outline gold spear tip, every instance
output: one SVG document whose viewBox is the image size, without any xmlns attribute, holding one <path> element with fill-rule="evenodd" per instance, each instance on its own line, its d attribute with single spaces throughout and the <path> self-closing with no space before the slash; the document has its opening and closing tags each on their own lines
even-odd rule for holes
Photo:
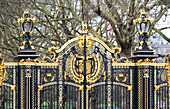
<svg viewBox="0 0 170 109">
<path fill-rule="evenodd" d="M 146 14 L 145 10 L 143 9 L 141 12 L 141 14 Z"/>
<path fill-rule="evenodd" d="M 24 14 L 29 14 L 29 11 L 26 9 L 24 12 Z"/>
</svg>

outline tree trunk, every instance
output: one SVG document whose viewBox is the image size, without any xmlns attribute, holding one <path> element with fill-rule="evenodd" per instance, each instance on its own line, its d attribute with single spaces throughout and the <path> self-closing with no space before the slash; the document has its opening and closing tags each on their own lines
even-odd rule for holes
<svg viewBox="0 0 170 109">
<path fill-rule="evenodd" d="M 125 57 L 129 58 L 131 55 L 131 47 L 127 45 L 128 46 L 123 46 L 121 47 L 122 49 L 120 56 L 121 57 Z"/>
</svg>

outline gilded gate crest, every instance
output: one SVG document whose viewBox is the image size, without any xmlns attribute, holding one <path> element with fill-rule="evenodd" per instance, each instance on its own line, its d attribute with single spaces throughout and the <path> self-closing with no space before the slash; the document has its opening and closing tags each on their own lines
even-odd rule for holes
<svg viewBox="0 0 170 109">
<path fill-rule="evenodd" d="M 83 82 L 84 78 L 83 73 L 84 75 L 84 58 L 83 56 L 79 56 L 77 53 L 71 60 L 70 65 L 71 74 L 68 76 L 72 79 L 77 83 L 79 83 Z M 98 78 L 100 70 L 100 63 L 98 59 L 95 54 L 90 55 L 92 56 L 87 56 L 86 67 L 86 73 L 87 77 L 86 75 L 87 82 L 92 83 L 93 83 L 98 80 L 99 76 Z"/>
</svg>

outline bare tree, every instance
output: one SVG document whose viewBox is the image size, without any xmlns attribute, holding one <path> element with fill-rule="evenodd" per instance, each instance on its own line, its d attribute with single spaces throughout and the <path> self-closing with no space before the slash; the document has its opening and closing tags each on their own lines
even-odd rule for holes
<svg viewBox="0 0 170 109">
<path fill-rule="evenodd" d="M 152 34 L 158 33 L 170 42 L 168 37 L 164 35 L 161 31 L 170 27 L 158 29 L 153 26 L 161 19 L 164 14 L 166 16 L 168 9 L 170 8 L 168 0 L 163 1 L 159 0 L 152 1 L 146 0 L 143 2 L 140 0 L 85 0 L 87 1 L 79 0 L 18 0 L 1 0 L 0 3 L 1 10 L 0 11 L 0 38 L 1 36 L 0 45 L 0 52 L 4 54 L 6 61 L 13 61 L 13 56 L 15 56 L 17 50 L 21 44 L 22 40 L 20 33 L 20 29 L 17 23 L 17 19 L 21 17 L 24 10 L 29 9 L 30 13 L 37 18 L 34 28 L 34 31 L 32 37 L 32 44 L 34 45 L 38 52 L 42 54 L 42 56 L 48 54 L 48 47 L 53 46 L 61 46 L 68 40 L 74 37 L 80 33 L 81 29 L 81 22 L 84 21 L 88 24 L 88 28 L 90 33 L 94 34 L 94 36 L 102 40 L 106 43 L 111 47 L 114 46 L 114 42 L 117 42 L 118 46 L 122 48 L 122 56 L 130 56 L 131 50 L 134 46 L 134 38 L 136 33 L 135 28 L 133 24 L 133 19 L 139 17 L 140 11 L 144 8 L 150 16 L 155 18 L 155 21 L 152 26 Z M 114 33 L 111 39 L 108 38 L 109 24 L 112 28 Z"/>
<path fill-rule="evenodd" d="M 127 57 L 130 56 L 132 47 L 134 46 L 134 38 L 136 33 L 135 28 L 133 24 L 133 19 L 138 18 L 141 10 L 144 9 L 148 12 L 146 13 L 152 13 L 148 16 L 154 17 L 155 19 L 155 21 L 152 26 L 151 29 L 163 36 L 169 43 L 170 41 L 170 39 L 164 35 L 161 31 L 161 30 L 165 29 L 170 28 L 170 27 L 163 28 L 159 29 L 157 29 L 154 27 L 157 21 L 158 22 L 161 18 L 162 16 L 166 14 L 169 8 L 170 4 L 166 4 L 169 3 L 169 2 L 165 0 L 164 1 L 160 0 L 154 0 L 156 1 L 148 0 L 143 0 L 145 1 L 137 0 L 86 0 L 86 2 L 91 8 L 94 12 L 102 18 L 106 20 L 112 26 L 114 34 L 114 37 L 117 43 L 122 49 L 122 55 Z M 157 11 L 153 11 L 156 9 L 157 9 Z"/>
</svg>

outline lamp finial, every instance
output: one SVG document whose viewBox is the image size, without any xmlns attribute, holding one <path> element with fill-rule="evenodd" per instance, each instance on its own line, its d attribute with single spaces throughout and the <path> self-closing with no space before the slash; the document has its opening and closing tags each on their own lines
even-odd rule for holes
<svg viewBox="0 0 170 109">
<path fill-rule="evenodd" d="M 141 14 L 146 14 L 145 10 L 143 9 L 142 8 Z"/>
<path fill-rule="evenodd" d="M 87 24 L 88 23 L 84 23 L 82 20 L 82 32 L 80 33 L 88 33 Z"/>
<path fill-rule="evenodd" d="M 29 11 L 26 9 L 24 12 L 24 14 L 29 14 Z"/>
</svg>

